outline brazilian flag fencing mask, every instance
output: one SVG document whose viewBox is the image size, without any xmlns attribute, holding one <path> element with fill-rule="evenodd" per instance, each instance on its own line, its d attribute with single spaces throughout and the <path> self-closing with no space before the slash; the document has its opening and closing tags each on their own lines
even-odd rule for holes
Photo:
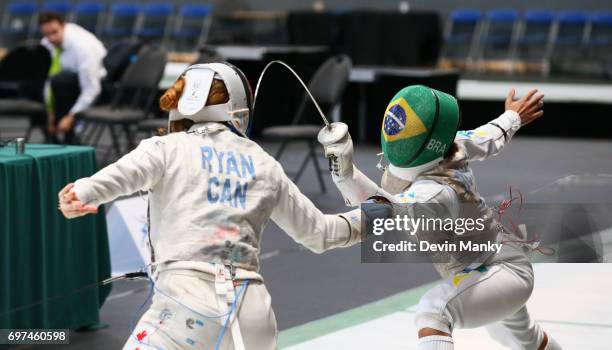
<svg viewBox="0 0 612 350">
<path fill-rule="evenodd" d="M 397 177 L 407 180 L 413 180 L 415 176 L 437 165 L 451 146 L 454 140 L 460 121 L 458 104 L 456 99 L 451 95 L 420 85 L 413 85 L 402 89 L 394 96 L 386 109 L 382 125 L 381 136 L 382 149 L 387 160 L 390 164 L 388 170 Z"/>
</svg>

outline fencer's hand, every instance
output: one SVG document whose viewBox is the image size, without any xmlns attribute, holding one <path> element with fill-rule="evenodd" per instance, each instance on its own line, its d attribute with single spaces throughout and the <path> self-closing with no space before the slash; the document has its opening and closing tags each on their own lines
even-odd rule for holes
<svg viewBox="0 0 612 350">
<path fill-rule="evenodd" d="M 69 113 L 62 117 L 59 122 L 57 127 L 58 131 L 65 133 L 69 132 L 72 130 L 75 120 L 75 115 L 71 113 Z"/>
<path fill-rule="evenodd" d="M 70 183 L 64 187 L 58 194 L 59 205 L 58 208 L 67 219 L 70 219 L 86 215 L 91 213 L 95 214 L 98 211 L 96 206 L 88 205 L 82 203 L 77 197 L 76 193 L 72 190 L 74 186 L 74 183 Z"/>
<path fill-rule="evenodd" d="M 352 176 L 353 170 L 353 146 L 350 134 L 347 133 L 340 141 L 332 144 L 324 145 L 325 156 L 329 161 L 329 169 L 334 180 L 340 180 Z"/>
<path fill-rule="evenodd" d="M 518 113 L 520 117 L 522 126 L 526 125 L 543 116 L 543 107 L 544 103 L 543 100 L 544 94 L 538 93 L 538 89 L 530 90 L 522 99 L 515 100 L 515 89 L 511 89 L 508 94 L 505 103 L 505 109 L 514 111 Z"/>
</svg>

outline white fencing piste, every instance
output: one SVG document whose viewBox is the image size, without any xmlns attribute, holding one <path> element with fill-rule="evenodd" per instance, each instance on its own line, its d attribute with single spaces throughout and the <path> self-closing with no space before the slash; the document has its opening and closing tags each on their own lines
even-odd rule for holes
<svg viewBox="0 0 612 350">
<path fill-rule="evenodd" d="M 532 316 L 548 332 L 553 335 L 564 350 L 601 350 L 610 349 L 610 339 L 612 339 L 612 303 L 610 299 L 612 288 L 612 264 L 535 264 L 535 288 L 527 306 Z M 416 349 L 417 339 L 417 330 L 414 325 L 415 305 L 372 320 L 317 337 L 286 348 L 291 350 L 374 349 Z M 453 332 L 453 336 L 456 350 L 516 350 L 495 342 L 484 328 L 475 329 L 458 329 Z M 372 308 L 378 308 L 381 304 L 372 304 Z M 294 329 L 288 332 L 299 331 L 299 326 Z"/>
</svg>

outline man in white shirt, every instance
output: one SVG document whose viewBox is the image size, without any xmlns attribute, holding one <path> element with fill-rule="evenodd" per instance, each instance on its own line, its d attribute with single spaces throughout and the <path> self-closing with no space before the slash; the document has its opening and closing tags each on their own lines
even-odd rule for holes
<svg viewBox="0 0 612 350">
<path fill-rule="evenodd" d="M 101 81 L 106 75 L 106 71 L 103 65 L 103 60 L 106 55 L 106 50 L 101 42 L 94 35 L 78 25 L 73 23 L 65 23 L 61 15 L 51 12 L 44 12 L 39 15 L 39 24 L 43 37 L 40 43 L 49 50 L 52 58 L 48 81 L 45 87 L 45 100 L 48 118 L 47 129 L 52 139 L 58 132 L 65 135 L 64 142 L 71 144 L 74 140 L 73 127 L 75 123 L 75 115 L 90 107 L 101 93 Z"/>
</svg>

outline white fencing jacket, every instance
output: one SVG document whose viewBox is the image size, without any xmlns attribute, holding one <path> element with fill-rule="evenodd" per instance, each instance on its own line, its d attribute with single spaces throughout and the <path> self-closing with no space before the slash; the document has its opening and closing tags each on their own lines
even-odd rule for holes
<svg viewBox="0 0 612 350">
<path fill-rule="evenodd" d="M 82 202 L 95 205 L 111 201 L 120 196 L 144 190 L 150 190 L 150 237 L 156 263 L 165 263 L 175 261 L 196 262 L 206 271 L 206 265 L 213 262 L 227 264 L 231 261 L 236 267 L 253 272 L 259 271 L 258 256 L 262 231 L 270 218 L 297 242 L 316 252 L 322 252 L 335 247 L 346 246 L 359 241 L 358 232 L 352 232 L 351 227 L 342 215 L 323 215 L 285 174 L 280 164 L 253 141 L 237 136 L 223 124 L 210 122 L 194 125 L 187 133 L 181 132 L 143 140 L 136 149 L 92 176 L 75 181 L 74 191 Z"/>
</svg>

